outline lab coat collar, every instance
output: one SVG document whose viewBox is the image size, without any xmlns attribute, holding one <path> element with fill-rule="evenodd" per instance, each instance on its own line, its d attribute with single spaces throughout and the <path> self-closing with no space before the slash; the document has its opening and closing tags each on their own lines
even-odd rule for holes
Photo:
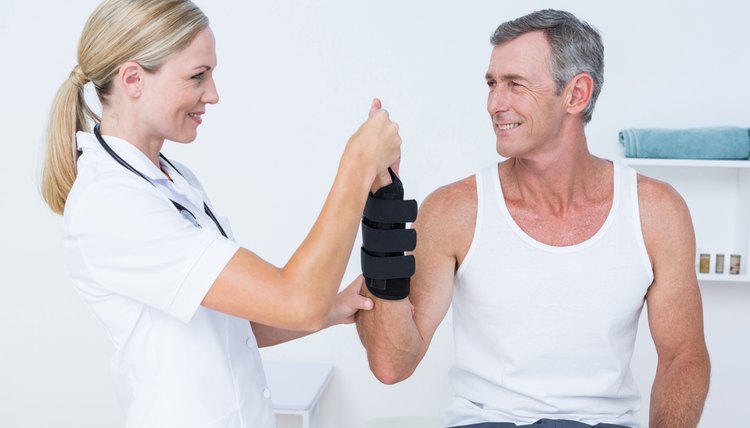
<svg viewBox="0 0 750 428">
<path fill-rule="evenodd" d="M 152 181 L 167 180 L 168 178 L 163 171 L 151 162 L 145 154 L 132 144 L 125 140 L 120 138 L 108 135 L 102 135 L 105 141 L 118 156 Z M 93 133 L 78 131 L 76 134 L 77 147 L 79 151 L 84 150 L 91 150 L 103 152 L 105 155 L 109 156 L 99 142 Z M 167 165 L 168 170 L 173 171 L 173 169 Z M 166 163 L 160 159 L 161 164 Z"/>
<path fill-rule="evenodd" d="M 181 194 L 185 197 L 196 207 L 203 209 L 204 200 L 202 196 L 185 178 L 180 171 L 171 166 L 169 162 L 165 162 L 164 159 L 159 159 L 162 165 L 162 169 L 168 174 L 171 179 L 171 183 L 168 179 L 166 175 L 162 174 L 163 185 L 171 188 L 172 190 Z"/>
</svg>

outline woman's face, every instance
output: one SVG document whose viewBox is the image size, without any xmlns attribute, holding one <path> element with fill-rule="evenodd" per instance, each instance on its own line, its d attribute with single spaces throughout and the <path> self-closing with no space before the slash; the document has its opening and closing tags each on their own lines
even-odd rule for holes
<svg viewBox="0 0 750 428">
<path fill-rule="evenodd" d="M 143 129 L 151 134 L 147 138 L 161 141 L 165 139 L 177 142 L 186 143 L 192 142 L 197 137 L 197 128 L 201 121 L 207 104 L 216 104 L 219 99 L 212 73 L 216 66 L 215 40 L 212 31 L 208 27 L 199 33 L 185 49 L 172 55 L 155 73 L 146 73 L 141 101 L 142 122 L 147 126 Z"/>
</svg>

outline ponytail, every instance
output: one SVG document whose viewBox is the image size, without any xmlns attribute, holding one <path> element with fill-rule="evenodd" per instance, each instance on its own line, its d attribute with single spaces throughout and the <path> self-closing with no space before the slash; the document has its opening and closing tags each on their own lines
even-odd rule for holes
<svg viewBox="0 0 750 428">
<path fill-rule="evenodd" d="M 63 214 L 66 200 L 76 177 L 76 163 L 78 156 L 75 136 L 77 131 L 89 131 L 87 119 L 100 120 L 87 105 L 84 98 L 84 86 L 89 80 L 78 65 L 76 66 L 70 76 L 61 86 L 53 102 L 46 137 L 46 157 L 43 168 L 41 188 L 42 196 L 52 211 L 58 214 Z"/>
</svg>

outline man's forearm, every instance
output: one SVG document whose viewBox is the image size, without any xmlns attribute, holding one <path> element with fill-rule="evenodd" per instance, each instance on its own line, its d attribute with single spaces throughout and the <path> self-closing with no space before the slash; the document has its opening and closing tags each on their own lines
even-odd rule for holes
<svg viewBox="0 0 750 428">
<path fill-rule="evenodd" d="M 367 351 L 368 359 L 371 370 L 380 381 L 386 384 L 393 384 L 405 379 L 411 375 L 424 354 L 424 343 L 413 319 L 412 308 L 408 298 L 394 301 L 379 299 L 373 296 L 363 287 L 362 294 L 373 299 L 374 305 L 372 310 L 358 312 L 356 321 L 358 333 L 363 344 Z"/>
<path fill-rule="evenodd" d="M 710 364 L 707 353 L 699 353 L 695 355 L 678 357 L 668 364 L 659 364 L 652 388 L 649 427 L 654 428 L 683 428 L 696 427 L 700 419 L 709 386 Z"/>
</svg>

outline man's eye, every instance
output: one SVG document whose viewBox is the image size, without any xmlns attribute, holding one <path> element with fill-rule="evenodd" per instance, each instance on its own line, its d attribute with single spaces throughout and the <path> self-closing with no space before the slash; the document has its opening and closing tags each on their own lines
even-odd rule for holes
<svg viewBox="0 0 750 428">
<path fill-rule="evenodd" d="M 494 88 L 496 86 L 496 82 L 494 81 L 487 81 L 487 86 L 490 88 Z"/>
<path fill-rule="evenodd" d="M 202 80 L 204 76 L 204 73 L 199 73 L 199 74 L 192 76 L 192 79 Z"/>
</svg>

